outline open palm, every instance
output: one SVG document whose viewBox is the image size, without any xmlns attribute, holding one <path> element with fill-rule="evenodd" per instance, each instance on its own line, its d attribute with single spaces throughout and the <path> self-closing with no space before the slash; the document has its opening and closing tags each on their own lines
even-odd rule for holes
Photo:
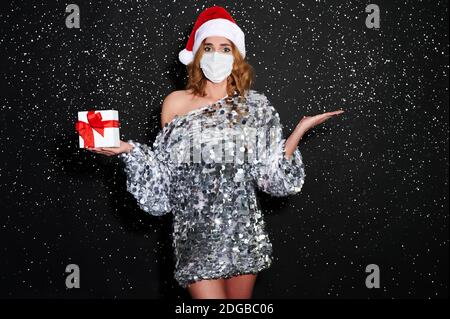
<svg viewBox="0 0 450 319">
<path fill-rule="evenodd" d="M 316 126 L 324 122 L 330 118 L 334 116 L 338 115 L 344 112 L 343 110 L 338 110 L 336 111 L 328 112 L 312 116 L 304 116 L 296 126 L 300 127 L 303 132 L 306 132 Z"/>
</svg>

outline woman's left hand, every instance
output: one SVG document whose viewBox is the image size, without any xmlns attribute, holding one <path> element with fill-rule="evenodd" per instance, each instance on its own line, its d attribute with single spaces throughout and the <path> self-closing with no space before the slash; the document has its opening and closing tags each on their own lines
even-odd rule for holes
<svg viewBox="0 0 450 319">
<path fill-rule="evenodd" d="M 329 112 L 312 116 L 304 116 L 297 125 L 295 129 L 291 134 L 287 140 L 285 144 L 286 158 L 290 158 L 293 153 L 298 145 L 299 142 L 303 137 L 306 132 L 312 128 L 324 122 L 330 118 L 334 116 L 338 115 L 344 112 L 343 110 L 339 110 L 335 111 Z"/>
<path fill-rule="evenodd" d="M 314 127 L 324 122 L 330 118 L 334 116 L 338 115 L 344 112 L 343 110 L 338 110 L 336 111 L 328 112 L 320 114 L 313 116 L 304 116 L 297 125 L 296 129 L 302 132 L 303 134 Z"/>
</svg>

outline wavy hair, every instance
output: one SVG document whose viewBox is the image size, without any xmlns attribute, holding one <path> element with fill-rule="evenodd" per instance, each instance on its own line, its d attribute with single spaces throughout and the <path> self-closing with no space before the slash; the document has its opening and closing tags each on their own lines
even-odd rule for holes
<svg viewBox="0 0 450 319">
<path fill-rule="evenodd" d="M 227 79 L 227 92 L 229 96 L 233 95 L 235 91 L 241 96 L 245 96 L 250 89 L 254 82 L 254 69 L 242 56 L 237 48 L 232 41 L 230 41 L 234 58 L 233 68 L 231 73 Z M 204 44 L 206 39 L 204 39 L 196 53 L 192 62 L 187 65 L 188 75 L 188 82 L 185 88 L 187 90 L 191 90 L 194 95 L 203 97 L 206 95 L 205 88 L 207 82 L 207 78 L 204 75 L 200 67 L 200 60 L 203 55 L 205 46 Z"/>
</svg>

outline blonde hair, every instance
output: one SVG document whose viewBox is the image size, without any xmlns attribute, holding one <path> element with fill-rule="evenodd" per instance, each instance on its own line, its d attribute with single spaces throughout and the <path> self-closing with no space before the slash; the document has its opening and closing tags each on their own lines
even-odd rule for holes
<svg viewBox="0 0 450 319">
<path fill-rule="evenodd" d="M 235 91 L 241 96 L 245 96 L 253 84 L 254 80 L 254 69 L 242 56 L 237 48 L 232 41 L 230 41 L 234 58 L 233 68 L 231 73 L 227 79 L 227 93 L 229 96 L 233 96 Z M 205 45 L 204 44 L 206 39 L 204 39 L 196 53 L 192 62 L 187 65 L 188 75 L 188 82 L 185 88 L 187 90 L 191 90 L 194 95 L 204 97 L 206 94 L 204 90 L 207 82 L 207 80 L 200 67 L 200 60 L 204 52 Z"/>
</svg>

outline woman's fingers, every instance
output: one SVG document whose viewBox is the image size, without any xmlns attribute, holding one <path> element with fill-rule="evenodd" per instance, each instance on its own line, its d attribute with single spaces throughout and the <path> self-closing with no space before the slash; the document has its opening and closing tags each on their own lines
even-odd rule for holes
<svg viewBox="0 0 450 319">
<path fill-rule="evenodd" d="M 344 110 L 338 110 L 334 111 L 328 112 L 329 115 L 335 115 L 340 114 L 344 112 Z"/>
<path fill-rule="evenodd" d="M 115 152 L 111 151 L 109 148 L 105 147 L 101 147 L 99 151 L 101 154 L 108 155 L 110 156 L 115 154 Z"/>
<path fill-rule="evenodd" d="M 343 110 L 338 110 L 336 111 L 328 112 L 321 114 L 323 117 L 328 118 L 332 117 L 332 116 L 340 114 L 344 112 Z"/>
<path fill-rule="evenodd" d="M 333 116 L 340 114 L 344 112 L 343 110 L 336 110 L 338 111 L 327 112 L 320 115 L 319 119 L 319 123 L 322 123 L 327 120 Z"/>
<path fill-rule="evenodd" d="M 118 154 L 117 151 L 118 148 L 117 147 L 113 148 L 109 147 L 102 147 L 101 149 L 109 155 L 114 155 Z"/>
<path fill-rule="evenodd" d="M 341 114 L 345 111 L 341 110 L 337 110 L 335 111 L 327 112 L 319 114 L 312 116 L 303 116 L 303 117 L 299 123 L 304 128 L 305 132 L 318 125 L 321 124 L 333 116 Z"/>
<path fill-rule="evenodd" d="M 106 147 L 101 147 L 101 150 L 109 152 L 113 152 L 114 154 L 115 150 L 117 150 L 117 146 L 116 148 Z"/>
<path fill-rule="evenodd" d="M 108 150 L 108 148 L 104 148 L 99 147 L 95 148 L 86 148 L 87 150 L 92 152 L 95 153 L 105 155 L 112 156 L 110 155 L 115 155 L 116 153 L 112 151 Z"/>
<path fill-rule="evenodd" d="M 340 114 L 344 112 L 343 110 L 336 110 L 338 111 L 327 112 L 320 114 L 317 115 L 312 117 L 313 125 L 314 126 L 321 124 L 330 118 L 336 115 Z M 304 118 L 308 118 L 308 116 L 304 116 Z"/>
</svg>

